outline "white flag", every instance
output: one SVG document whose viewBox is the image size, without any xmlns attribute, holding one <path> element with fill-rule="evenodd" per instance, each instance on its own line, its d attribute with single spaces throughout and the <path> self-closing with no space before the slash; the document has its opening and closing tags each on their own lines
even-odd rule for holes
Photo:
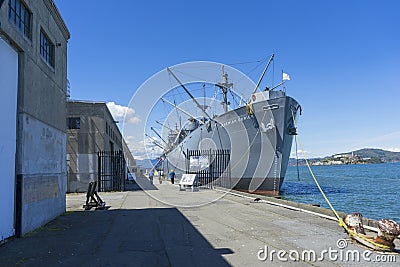
<svg viewBox="0 0 400 267">
<path fill-rule="evenodd" d="M 290 80 L 290 78 L 289 74 L 282 72 L 282 78 L 283 82 L 285 80 Z"/>
</svg>

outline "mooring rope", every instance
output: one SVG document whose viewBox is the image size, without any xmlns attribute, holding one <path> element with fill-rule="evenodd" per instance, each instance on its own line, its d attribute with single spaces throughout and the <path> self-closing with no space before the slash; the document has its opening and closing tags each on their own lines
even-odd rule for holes
<svg viewBox="0 0 400 267">
<path fill-rule="evenodd" d="M 371 238 L 363 234 L 357 233 L 357 232 L 350 229 L 348 227 L 344 222 L 343 220 L 336 211 L 326 195 L 322 189 L 311 168 L 308 160 L 303 148 L 302 144 L 297 135 L 297 140 L 304 157 L 306 164 L 313 179 L 315 183 L 325 200 L 328 205 L 335 215 L 338 221 L 340 227 L 343 227 L 346 231 L 350 237 L 355 236 L 359 237 L 365 241 L 370 243 L 377 247 L 378 247 L 386 250 L 391 248 L 389 246 L 374 242 Z M 293 110 L 291 110 L 292 112 L 292 117 L 294 125 L 294 127 L 298 127 L 296 125 L 296 121 L 295 119 Z"/>
</svg>

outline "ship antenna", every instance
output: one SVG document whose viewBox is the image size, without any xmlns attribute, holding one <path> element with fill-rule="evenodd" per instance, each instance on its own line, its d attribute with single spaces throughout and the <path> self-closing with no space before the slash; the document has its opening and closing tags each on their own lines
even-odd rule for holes
<svg viewBox="0 0 400 267">
<path fill-rule="evenodd" d="M 253 92 L 253 94 L 256 92 L 259 87 L 260 84 L 270 64 L 274 57 L 274 54 L 272 54 L 262 74 Z"/>
<path fill-rule="evenodd" d="M 228 110 L 228 106 L 231 104 L 228 101 L 227 94 L 230 89 L 229 88 L 233 86 L 233 83 L 229 83 L 228 80 L 228 73 L 225 73 L 224 70 L 224 65 L 221 66 L 222 76 L 222 82 L 215 85 L 219 87 L 220 89 L 221 87 L 223 99 L 222 103 L 225 114 Z"/>
</svg>

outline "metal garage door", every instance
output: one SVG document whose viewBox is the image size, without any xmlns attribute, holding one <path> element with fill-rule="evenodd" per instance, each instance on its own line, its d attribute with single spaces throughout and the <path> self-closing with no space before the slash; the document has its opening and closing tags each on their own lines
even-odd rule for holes
<svg viewBox="0 0 400 267">
<path fill-rule="evenodd" d="M 18 53 L 13 49 L 0 37 L 0 110 L 1 118 L 0 141 L 0 209 L 1 213 L 0 226 L 0 241 L 14 234 L 15 189 L 15 164 L 16 142 L 16 123 L 18 79 Z"/>
</svg>

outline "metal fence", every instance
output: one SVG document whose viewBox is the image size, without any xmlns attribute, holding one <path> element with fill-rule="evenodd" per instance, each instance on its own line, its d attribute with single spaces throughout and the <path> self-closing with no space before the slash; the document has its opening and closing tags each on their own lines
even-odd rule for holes
<svg viewBox="0 0 400 267">
<path fill-rule="evenodd" d="M 231 180 L 230 159 L 230 150 L 222 149 L 213 150 L 187 150 L 186 157 L 186 173 L 191 174 L 197 174 L 198 181 L 202 187 L 211 188 L 218 186 L 222 187 L 231 188 L 232 184 Z"/>
<path fill-rule="evenodd" d="M 101 151 L 97 153 L 98 157 L 98 191 L 121 191 L 125 190 L 126 170 L 126 165 L 124 156 L 123 151 Z"/>
</svg>

